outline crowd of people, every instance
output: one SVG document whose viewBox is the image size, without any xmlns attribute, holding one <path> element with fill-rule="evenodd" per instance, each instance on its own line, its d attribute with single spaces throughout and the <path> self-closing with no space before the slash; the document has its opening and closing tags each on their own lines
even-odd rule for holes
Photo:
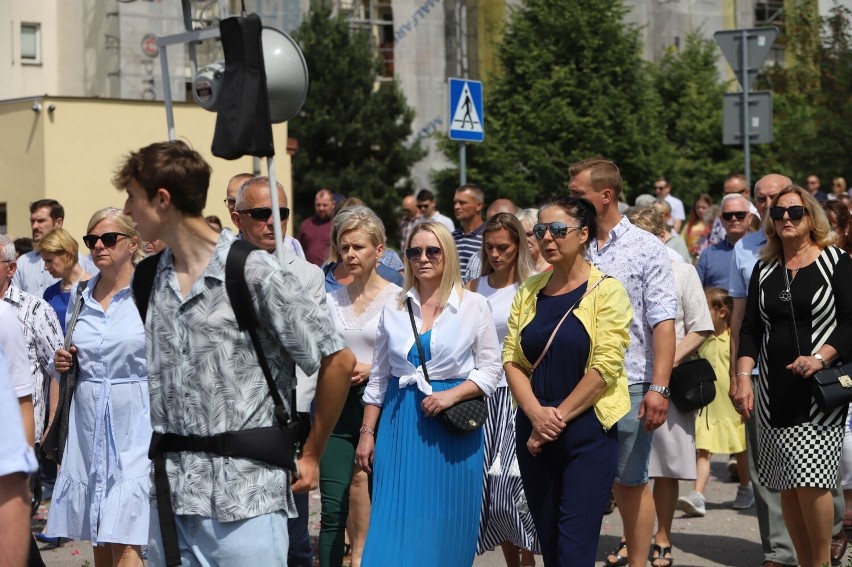
<svg viewBox="0 0 852 567">
<path fill-rule="evenodd" d="M 438 212 L 436 195 L 426 189 L 402 199 L 399 224 L 384 221 L 364 201 L 322 189 L 294 238 L 286 236 L 290 213 L 283 186 L 247 172 L 230 179 L 223 202 L 236 231 L 224 228 L 218 216 L 205 216 L 211 169 L 198 153 L 180 141 L 152 144 L 125 156 L 112 182 L 125 196 L 124 207 L 94 211 L 81 241 L 64 229 L 64 207 L 50 198 L 31 203 L 32 250 L 21 254 L 10 237 L 0 234 L 0 419 L 7 434 L 0 443 L 0 520 L 10 565 L 41 565 L 37 541 L 54 548 L 70 539 L 92 541 L 96 567 L 151 565 L 271 565 L 339 567 L 346 556 L 353 567 L 472 565 L 476 555 L 499 547 L 509 567 L 594 565 L 604 516 L 617 507 L 625 531 L 605 565 L 670 567 L 677 559 L 674 511 L 702 518 L 712 455 L 729 455 L 728 471 L 738 484 L 732 508 L 756 508 L 766 567 L 836 565 L 846 552 L 846 531 L 852 524 L 852 439 L 847 408 L 818 406 L 808 382 L 817 371 L 852 359 L 852 291 L 841 283 L 852 277 L 849 198 L 841 177 L 824 194 L 815 175 L 802 188 L 778 173 L 764 176 L 751 191 L 743 175 L 726 177 L 720 204 L 701 193 L 687 211 L 663 176 L 626 211 L 618 165 L 598 156 L 571 165 L 567 190 L 524 210 L 503 197 L 486 204 L 482 187 L 465 183 L 454 192 L 452 219 Z M 703 360 L 716 390 L 713 400 L 687 408 L 677 395 L 695 362 Z M 315 559 L 308 528 L 308 491 L 319 488 L 321 525 Z M 30 503 L 51 500 L 45 529 L 28 538 Z M 389 229 L 400 235 L 399 253 L 389 246 Z M 682 480 L 695 483 L 689 494 L 678 494 Z"/>
</svg>

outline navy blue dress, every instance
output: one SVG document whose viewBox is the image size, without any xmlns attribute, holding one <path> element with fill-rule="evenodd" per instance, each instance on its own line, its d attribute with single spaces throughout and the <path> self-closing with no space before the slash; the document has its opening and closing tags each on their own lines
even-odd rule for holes
<svg viewBox="0 0 852 567">
<path fill-rule="evenodd" d="M 603 513 L 616 473 L 618 448 L 617 427 L 605 431 L 591 407 L 568 423 L 558 439 L 545 445 L 538 456 L 532 456 L 525 445 L 533 429 L 530 421 L 522 411 L 517 412 L 516 425 L 517 457 L 527 499 L 540 541 L 545 566 L 564 566 L 581 567 L 594 566 Z M 531 377 L 532 391 L 543 406 L 557 407 L 568 397 L 583 377 L 591 346 L 588 332 L 573 313 L 567 317 L 554 338 L 553 343 Z M 527 359 L 534 362 L 538 359 L 556 325 L 568 309 L 580 300 L 587 288 L 587 283 L 568 293 L 554 296 L 539 293 L 535 317 L 521 332 L 520 344 Z"/>
</svg>

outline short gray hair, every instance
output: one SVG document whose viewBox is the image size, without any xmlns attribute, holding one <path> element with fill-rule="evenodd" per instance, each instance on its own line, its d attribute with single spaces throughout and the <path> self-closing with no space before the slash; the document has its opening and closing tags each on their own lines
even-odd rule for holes
<svg viewBox="0 0 852 567">
<path fill-rule="evenodd" d="M 17 255 L 13 240 L 5 234 L 0 234 L 0 260 L 11 262 L 17 260 Z"/>
<path fill-rule="evenodd" d="M 734 200 L 740 199 L 744 201 L 746 206 L 746 209 L 750 211 L 750 201 L 740 193 L 731 193 L 724 195 L 719 205 L 723 208 L 726 202 L 730 202 Z"/>
<path fill-rule="evenodd" d="M 527 208 L 518 211 L 515 216 L 522 224 L 525 222 L 532 222 L 532 224 L 536 224 L 538 221 L 538 215 L 539 209 L 535 208 Z"/>
<path fill-rule="evenodd" d="M 245 197 L 249 189 L 255 186 L 270 188 L 269 178 L 265 176 L 257 176 L 247 179 L 240 187 L 236 197 L 235 206 L 235 210 L 239 212 L 245 204 Z M 282 184 L 276 180 L 277 187 L 284 193 L 284 197 L 286 201 L 286 193 Z"/>
</svg>

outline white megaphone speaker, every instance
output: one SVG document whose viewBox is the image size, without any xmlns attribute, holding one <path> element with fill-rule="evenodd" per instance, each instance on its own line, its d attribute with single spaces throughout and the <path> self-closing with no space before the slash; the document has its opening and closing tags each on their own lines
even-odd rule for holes
<svg viewBox="0 0 852 567">
<path fill-rule="evenodd" d="M 269 27 L 263 27 L 261 39 L 263 52 L 271 119 L 273 123 L 285 122 L 297 114 L 306 99 L 309 81 L 307 66 L 301 50 L 292 38 L 282 31 Z M 207 111 L 216 112 L 218 108 L 218 99 L 225 70 L 224 62 L 216 62 L 201 68 L 193 79 L 192 93 L 194 101 Z"/>
</svg>

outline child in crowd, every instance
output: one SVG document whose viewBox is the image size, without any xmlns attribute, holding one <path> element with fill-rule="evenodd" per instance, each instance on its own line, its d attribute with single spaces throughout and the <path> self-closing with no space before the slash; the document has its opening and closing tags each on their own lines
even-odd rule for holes
<svg viewBox="0 0 852 567">
<path fill-rule="evenodd" d="M 713 453 L 730 454 L 736 457 L 740 482 L 733 509 L 748 509 L 754 504 L 754 498 L 748 475 L 745 439 L 745 427 L 741 417 L 735 410 L 729 397 L 730 381 L 730 320 L 733 303 L 732 299 L 725 290 L 718 288 L 707 288 L 705 293 L 714 326 L 714 332 L 699 348 L 699 356 L 710 362 L 716 374 L 716 397 L 698 416 L 696 424 L 697 473 L 694 490 L 690 495 L 680 498 L 676 507 L 690 515 L 705 516 L 704 492 L 710 473 L 710 460 Z"/>
</svg>

